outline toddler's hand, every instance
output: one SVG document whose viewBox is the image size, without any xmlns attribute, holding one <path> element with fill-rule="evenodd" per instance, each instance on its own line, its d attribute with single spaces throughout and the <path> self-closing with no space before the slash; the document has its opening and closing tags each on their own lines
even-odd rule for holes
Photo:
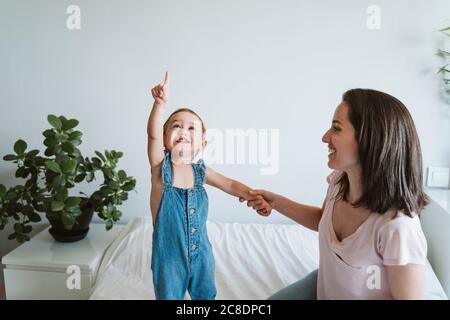
<svg viewBox="0 0 450 320">
<path fill-rule="evenodd" d="M 247 205 L 248 207 L 252 207 L 257 213 L 263 216 L 267 216 L 271 215 L 272 207 L 261 195 L 257 195 L 247 200 Z M 240 202 L 244 202 L 246 200 L 242 197 L 238 199 Z"/>
<path fill-rule="evenodd" d="M 158 85 L 154 87 L 151 91 L 151 92 L 156 104 L 166 104 L 169 96 L 169 91 L 170 77 L 168 72 L 166 70 L 165 76 L 164 83 Z"/>
</svg>

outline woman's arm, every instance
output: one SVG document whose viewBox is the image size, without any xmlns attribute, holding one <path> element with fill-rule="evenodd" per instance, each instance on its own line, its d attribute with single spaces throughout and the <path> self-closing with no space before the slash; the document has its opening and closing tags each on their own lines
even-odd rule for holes
<svg viewBox="0 0 450 320">
<path fill-rule="evenodd" d="M 408 264 L 403 266 L 386 266 L 387 274 L 388 281 L 392 297 L 395 299 L 411 299 L 415 300 L 424 299 L 424 283 L 425 273 L 423 265 L 415 264 Z"/>
<path fill-rule="evenodd" d="M 223 191 L 231 195 L 248 200 L 254 200 L 254 208 L 259 214 L 267 216 L 271 213 L 272 208 L 270 206 L 267 201 L 264 200 L 262 196 L 251 196 L 249 192 L 252 189 L 238 181 L 228 178 L 208 167 L 206 169 L 206 183 Z"/>
<path fill-rule="evenodd" d="M 168 72 L 166 71 L 164 83 L 158 85 L 151 90 L 154 101 L 153 107 L 149 117 L 147 126 L 148 144 L 148 156 L 150 164 L 152 168 L 160 164 L 164 157 L 163 122 L 164 124 L 164 110 L 169 94 L 169 83 L 170 81 Z"/>
<path fill-rule="evenodd" d="M 277 194 L 264 190 L 252 190 L 249 195 L 261 195 L 269 204 L 272 208 L 289 218 L 306 227 L 314 231 L 318 231 L 318 227 L 322 214 L 324 208 L 325 202 L 323 204 L 322 208 L 301 204 L 293 201 L 287 198 Z M 251 200 L 247 202 L 248 207 L 254 207 L 255 201 Z M 244 201 L 241 197 L 240 202 Z"/>
</svg>

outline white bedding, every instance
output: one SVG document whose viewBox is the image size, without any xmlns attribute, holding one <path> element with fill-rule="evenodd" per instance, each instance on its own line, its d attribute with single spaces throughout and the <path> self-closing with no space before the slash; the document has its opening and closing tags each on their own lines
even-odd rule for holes
<svg viewBox="0 0 450 320">
<path fill-rule="evenodd" d="M 209 238 L 212 245 L 216 268 L 217 299 L 265 299 L 278 290 L 300 279 L 318 267 L 318 241 L 316 233 L 298 225 L 243 224 L 237 223 L 217 223 L 208 221 L 207 225 Z M 119 236 L 111 245 L 107 251 L 99 268 L 95 285 L 92 289 L 90 299 L 155 299 L 153 288 L 151 266 L 152 224 L 150 218 L 135 218 L 129 222 Z"/>
<path fill-rule="evenodd" d="M 265 299 L 280 289 L 302 278 L 310 272 L 318 267 L 318 242 L 317 233 L 298 225 L 265 224 L 219 223 L 207 221 L 207 225 L 209 238 L 212 245 L 216 264 L 216 273 L 217 299 Z M 151 265 L 152 226 L 151 219 L 142 217 L 131 220 L 108 249 L 98 270 L 95 284 L 92 289 L 90 299 L 155 299 L 153 288 Z M 429 264 L 427 264 L 427 282 L 426 299 L 446 299 L 445 294 Z"/>
</svg>

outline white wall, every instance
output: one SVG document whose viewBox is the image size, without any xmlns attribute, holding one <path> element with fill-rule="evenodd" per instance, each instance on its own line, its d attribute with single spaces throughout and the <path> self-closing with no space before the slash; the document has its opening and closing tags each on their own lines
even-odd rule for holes
<svg viewBox="0 0 450 320">
<path fill-rule="evenodd" d="M 413 116 L 421 139 L 425 166 L 436 165 L 450 166 L 449 123 L 449 107 L 439 100 L 438 83 L 435 71 L 440 62 L 434 55 L 441 37 L 436 30 L 449 24 L 450 2 L 445 0 L 359 1 L 255 1 L 180 1 L 49 1 L 2 0 L 0 14 L 0 156 L 11 152 L 14 141 L 22 137 L 34 148 L 42 148 L 42 131 L 47 128 L 46 115 L 51 113 L 79 119 L 84 138 L 81 148 L 85 155 L 93 155 L 93 150 L 115 149 L 125 152 L 119 166 L 138 179 L 137 191 L 123 207 L 124 222 L 134 216 L 148 215 L 150 182 L 146 148 L 146 123 L 152 101 L 149 89 L 161 80 L 166 69 L 172 72 L 172 96 L 168 113 L 181 106 L 192 107 L 203 117 L 208 128 L 224 129 L 280 129 L 280 169 L 276 175 L 266 176 L 260 174 L 261 165 L 214 165 L 214 169 L 254 187 L 271 189 L 301 202 L 321 206 L 326 191 L 327 147 L 321 140 L 344 91 L 356 87 L 374 88 L 393 94 L 406 104 Z M 211 220 L 248 222 L 288 222 L 277 213 L 265 220 L 231 197 L 209 188 Z M 68 30 L 66 9 L 72 3 L 81 7 L 81 30 Z M 381 8 L 381 30 L 368 30 L 366 8 L 373 3 Z M 14 168 L 8 163 L 0 161 L 0 182 L 10 185 L 14 183 Z"/>
</svg>

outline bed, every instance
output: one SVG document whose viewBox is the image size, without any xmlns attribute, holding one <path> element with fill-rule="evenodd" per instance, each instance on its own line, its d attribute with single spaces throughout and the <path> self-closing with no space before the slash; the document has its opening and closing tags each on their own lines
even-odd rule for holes
<svg viewBox="0 0 450 320">
<path fill-rule="evenodd" d="M 217 299 L 256 300 L 265 299 L 278 290 L 302 278 L 318 267 L 318 240 L 317 233 L 298 225 L 282 224 L 230 223 L 215 222 L 207 221 L 209 239 L 212 245 L 216 263 L 216 271 Z M 150 266 L 151 258 L 152 226 L 151 218 L 140 217 L 130 220 L 118 237 L 107 250 L 97 273 L 95 283 L 91 290 L 90 299 L 155 299 Z M 445 293 L 429 263 L 427 263 L 427 280 L 426 299 L 446 299 Z M 188 293 L 185 298 L 189 299 Z"/>
</svg>

